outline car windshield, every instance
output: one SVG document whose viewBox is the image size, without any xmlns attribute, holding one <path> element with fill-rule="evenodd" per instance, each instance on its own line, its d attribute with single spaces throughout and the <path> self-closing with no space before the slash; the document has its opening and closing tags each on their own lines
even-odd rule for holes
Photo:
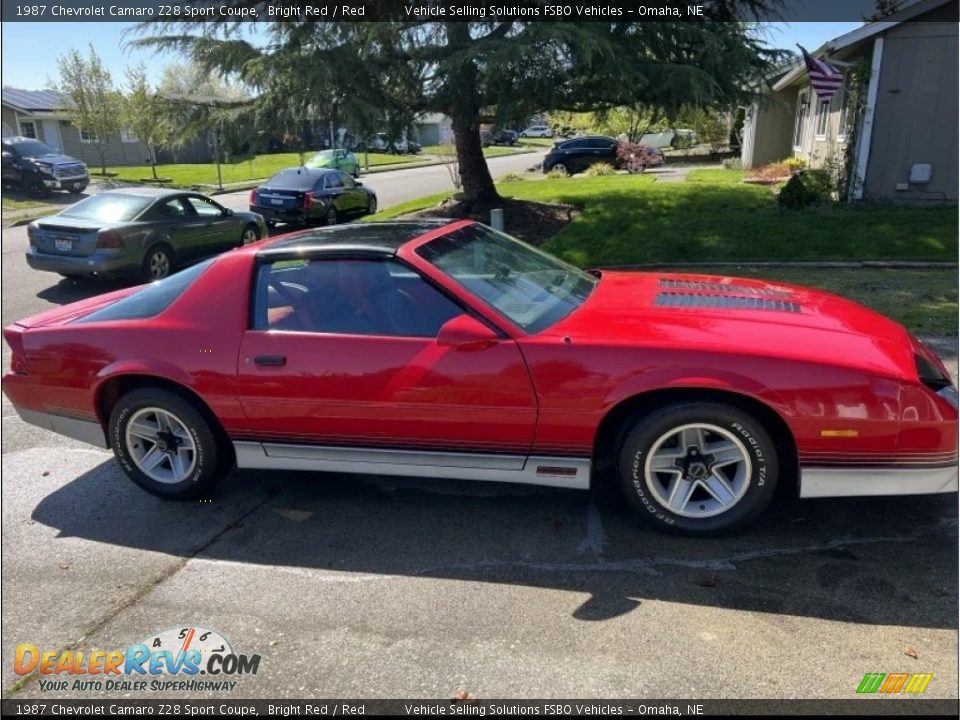
<svg viewBox="0 0 960 720">
<path fill-rule="evenodd" d="M 47 155 L 55 155 L 59 154 L 56 150 L 42 142 L 34 140 L 18 142 L 13 146 L 21 156 L 31 158 L 41 157 Z"/>
<path fill-rule="evenodd" d="M 470 225 L 433 240 L 418 249 L 417 253 L 526 331 L 536 333 L 563 319 L 584 302 L 598 282 L 598 278 L 511 237 L 481 225 Z"/>
<path fill-rule="evenodd" d="M 313 155 L 306 164 L 308 167 L 317 165 L 335 160 L 335 154 L 333 150 L 323 150 L 325 151 L 320 151 Z"/>
<path fill-rule="evenodd" d="M 105 192 L 94 195 L 71 206 L 59 213 L 60 216 L 71 217 L 107 222 L 120 222 L 132 220 L 152 202 L 153 198 L 144 196 Z"/>
<path fill-rule="evenodd" d="M 307 190 L 312 189 L 317 179 L 316 175 L 304 171 L 298 168 L 291 168 L 282 171 L 276 174 L 265 183 L 265 187 L 272 189 L 283 190 Z"/>
</svg>

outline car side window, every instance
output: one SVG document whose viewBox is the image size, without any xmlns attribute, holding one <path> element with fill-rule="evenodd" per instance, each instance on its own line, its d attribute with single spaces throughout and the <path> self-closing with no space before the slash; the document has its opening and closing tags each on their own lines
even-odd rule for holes
<svg viewBox="0 0 960 720">
<path fill-rule="evenodd" d="M 190 196 L 185 199 L 192 207 L 197 214 L 202 217 L 218 217 L 222 215 L 222 209 L 213 202 L 205 198 L 197 196 Z"/>
<path fill-rule="evenodd" d="M 253 327 L 259 330 L 286 331 L 371 336 L 435 338 L 444 323 L 465 311 L 406 265 L 392 260 L 366 259 L 296 259 L 263 264 L 258 270 L 255 292 Z"/>
<path fill-rule="evenodd" d="M 598 139 L 592 139 L 588 141 L 588 147 L 595 149 L 609 149 L 614 145 L 608 140 L 602 139 L 596 138 Z"/>
<path fill-rule="evenodd" d="M 324 189 L 337 189 L 343 186 L 338 176 L 338 173 L 333 172 L 326 175 L 324 181 Z"/>
<path fill-rule="evenodd" d="M 189 217 L 188 209 L 184 204 L 182 198 L 177 197 L 158 203 L 151 212 L 151 215 L 161 219 L 173 220 L 182 219 Z"/>
<path fill-rule="evenodd" d="M 355 188 L 355 183 L 352 177 L 351 177 L 345 173 L 338 173 L 339 180 L 342 187 L 347 188 Z"/>
<path fill-rule="evenodd" d="M 561 145 L 561 149 L 568 150 L 582 149 L 588 146 L 585 140 L 572 140 Z"/>
</svg>

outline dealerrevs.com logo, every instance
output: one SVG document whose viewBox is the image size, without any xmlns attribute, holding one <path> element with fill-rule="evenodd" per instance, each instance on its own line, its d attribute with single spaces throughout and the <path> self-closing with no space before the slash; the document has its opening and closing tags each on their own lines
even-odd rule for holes
<svg viewBox="0 0 960 720">
<path fill-rule="evenodd" d="M 35 644 L 25 643 L 16 645 L 13 670 L 20 676 L 38 672 L 40 691 L 103 691 L 112 692 L 149 691 L 233 691 L 237 685 L 239 677 L 257 674 L 261 659 L 259 654 L 248 655 L 237 653 L 228 639 L 218 631 L 197 625 L 185 625 L 162 630 L 124 649 L 108 650 L 42 650 Z"/>
</svg>

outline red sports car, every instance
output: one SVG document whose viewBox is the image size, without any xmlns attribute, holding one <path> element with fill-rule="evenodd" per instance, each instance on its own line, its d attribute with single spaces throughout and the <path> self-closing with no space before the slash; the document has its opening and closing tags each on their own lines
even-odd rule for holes
<svg viewBox="0 0 960 720">
<path fill-rule="evenodd" d="M 753 520 L 769 502 L 778 483 L 789 483 L 803 497 L 936 493 L 957 490 L 957 393 L 941 360 L 903 327 L 853 302 L 804 288 L 745 279 L 661 273 L 581 271 L 515 239 L 474 222 L 415 221 L 351 225 L 303 231 L 239 248 L 156 283 L 95 297 L 22 320 L 3 331 L 13 357 L 2 388 L 25 421 L 113 450 L 129 477 L 146 491 L 171 500 L 206 494 L 232 467 L 369 473 L 513 482 L 586 489 L 599 469 L 614 469 L 627 501 L 659 529 L 702 535 L 727 531 Z"/>
</svg>

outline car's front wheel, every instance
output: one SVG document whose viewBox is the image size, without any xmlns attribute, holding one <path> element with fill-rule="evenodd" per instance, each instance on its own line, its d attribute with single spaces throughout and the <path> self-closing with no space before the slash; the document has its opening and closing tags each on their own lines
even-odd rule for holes
<svg viewBox="0 0 960 720">
<path fill-rule="evenodd" d="M 373 214 L 377 213 L 378 205 L 376 196 L 371 196 L 368 203 L 367 210 L 367 214 Z"/>
<path fill-rule="evenodd" d="M 244 227 L 241 239 L 241 244 L 244 245 L 256 242 L 260 239 L 260 232 L 256 225 L 250 224 Z"/>
<path fill-rule="evenodd" d="M 628 501 L 646 521 L 662 531 L 699 536 L 717 535 L 730 532 L 751 522 L 767 507 L 774 495 L 779 471 L 776 447 L 761 423 L 745 411 L 731 405 L 709 402 L 688 402 L 661 407 L 637 420 L 624 435 L 619 451 L 619 481 Z"/>
<path fill-rule="evenodd" d="M 154 495 L 165 499 L 184 500 L 203 496 L 227 473 L 225 458 L 212 428 L 192 403 L 172 392 L 156 388 L 142 388 L 123 395 L 112 411 L 109 422 L 109 438 L 116 457 L 126 474 L 141 488 Z"/>
</svg>

